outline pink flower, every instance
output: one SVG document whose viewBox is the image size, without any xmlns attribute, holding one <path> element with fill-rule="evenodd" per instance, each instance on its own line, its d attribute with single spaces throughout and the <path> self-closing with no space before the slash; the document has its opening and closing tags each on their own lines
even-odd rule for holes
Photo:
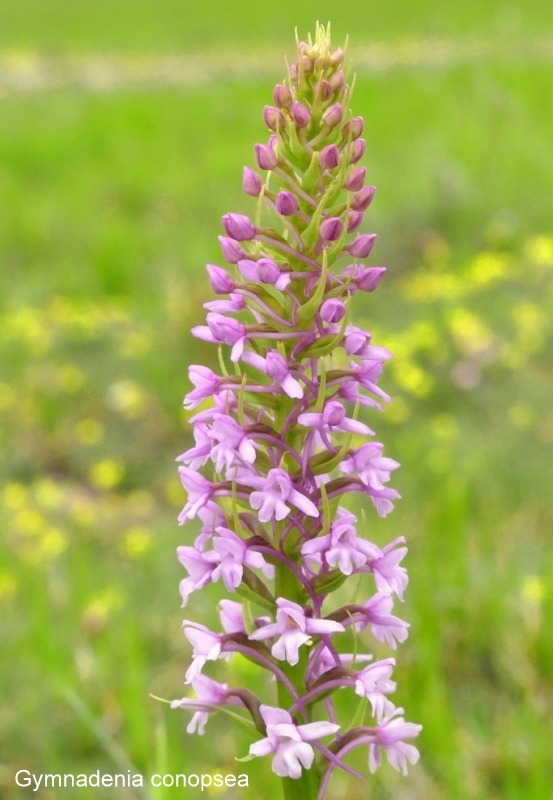
<svg viewBox="0 0 553 800">
<path fill-rule="evenodd" d="M 279 660 L 286 660 L 289 664 L 294 665 L 298 663 L 299 657 L 298 648 L 310 640 L 312 635 L 331 634 L 344 631 L 344 627 L 340 623 L 330 620 L 306 617 L 304 609 L 298 604 L 283 598 L 278 598 L 276 602 L 278 607 L 275 623 L 271 623 L 250 634 L 249 639 L 256 641 L 279 636 L 278 640 L 274 643 L 271 649 L 272 655 Z"/>
<path fill-rule="evenodd" d="M 213 396 L 217 392 L 220 382 L 220 378 L 209 368 L 199 365 L 191 365 L 189 368 L 189 378 L 196 388 L 187 394 L 184 400 L 184 406 L 188 411 L 198 406 L 205 398 Z"/>
<path fill-rule="evenodd" d="M 407 775 L 407 763 L 414 764 L 419 760 L 420 755 L 418 750 L 414 745 L 408 744 L 402 740 L 417 737 L 422 729 L 421 725 L 406 722 L 402 716 L 397 716 L 404 713 L 403 708 L 397 708 L 391 715 L 382 720 L 375 730 L 375 741 L 369 745 L 369 768 L 372 774 L 377 769 L 381 762 L 380 748 L 384 749 L 391 766 L 404 775 Z"/>
<path fill-rule="evenodd" d="M 355 687 L 356 694 L 361 697 L 367 697 L 371 704 L 373 714 L 380 720 L 383 716 L 392 714 L 395 706 L 384 696 L 395 691 L 396 683 L 390 679 L 395 665 L 395 658 L 389 658 L 372 663 L 357 673 Z"/>
<path fill-rule="evenodd" d="M 186 606 L 190 594 L 204 587 L 212 580 L 213 564 L 206 558 L 205 547 L 206 542 L 211 538 L 209 534 L 203 533 L 197 537 L 193 547 L 187 546 L 181 546 L 177 548 L 178 559 L 183 565 L 189 573 L 189 577 L 182 580 L 180 584 L 180 592 L 183 599 L 182 605 Z"/>
<path fill-rule="evenodd" d="M 183 698 L 179 700 L 175 700 L 171 702 L 171 709 L 180 708 L 189 709 L 196 712 L 187 727 L 187 732 L 191 734 L 197 731 L 199 735 L 205 734 L 205 726 L 208 720 L 209 713 L 217 709 L 213 708 L 224 704 L 228 688 L 227 684 L 221 684 L 213 680 L 206 676 L 199 674 L 190 682 L 196 694 L 196 698 Z"/>
<path fill-rule="evenodd" d="M 221 636 L 211 631 L 205 626 L 192 621 L 184 620 L 183 627 L 185 636 L 193 647 L 193 659 L 191 664 L 186 673 L 186 683 L 191 683 L 193 679 L 199 675 L 207 660 L 216 661 L 221 654 L 222 640 Z"/>
<path fill-rule="evenodd" d="M 362 631 L 369 623 L 373 634 L 379 641 L 387 644 L 390 648 L 395 650 L 397 646 L 397 642 L 401 643 L 407 639 L 409 624 L 390 613 L 393 607 L 393 599 L 388 595 L 382 595 L 377 593 L 365 604 L 366 614 L 365 618 L 357 622 L 357 628 Z"/>
<path fill-rule="evenodd" d="M 175 459 L 189 466 L 192 470 L 196 470 L 201 467 L 209 460 L 212 444 L 209 432 L 208 426 L 200 423 L 194 426 L 193 433 L 196 444 L 196 446 L 186 451 Z"/>
<path fill-rule="evenodd" d="M 368 560 L 368 565 L 373 573 L 375 578 L 376 587 L 379 593 L 386 595 L 394 593 L 403 601 L 403 592 L 408 583 L 407 569 L 399 566 L 399 562 L 403 559 L 407 552 L 407 547 L 396 547 L 397 544 L 406 542 L 404 537 L 398 537 L 382 550 L 371 544 L 373 551 Z"/>
<path fill-rule="evenodd" d="M 298 423 L 307 427 L 321 429 L 328 433 L 333 431 L 348 432 L 353 432 L 365 435 L 374 435 L 374 432 L 366 425 L 358 421 L 347 418 L 345 410 L 342 404 L 336 400 L 332 400 L 327 402 L 322 412 L 318 413 L 310 412 L 298 415 Z"/>
<path fill-rule="evenodd" d="M 262 258 L 256 261 L 245 259 L 238 262 L 238 268 L 245 279 L 259 283 L 274 285 L 276 289 L 283 290 L 290 282 L 290 274 L 283 272 L 275 261 L 269 258 Z"/>
<path fill-rule="evenodd" d="M 191 331 L 193 335 L 200 339 L 210 342 L 215 343 L 232 345 L 231 356 L 231 361 L 238 361 L 243 352 L 246 336 L 246 330 L 244 326 L 235 319 L 226 317 L 222 314 L 211 311 L 206 316 L 207 326 L 194 326 Z"/>
<path fill-rule="evenodd" d="M 274 577 L 274 568 L 266 562 L 261 554 L 250 549 L 245 541 L 240 538 L 236 533 L 223 526 L 217 528 L 218 536 L 213 538 L 213 551 L 205 555 L 215 565 L 211 578 L 215 583 L 221 576 L 228 591 L 235 591 L 242 581 L 243 571 L 244 566 L 260 569 L 269 578 Z"/>
<path fill-rule="evenodd" d="M 350 575 L 354 567 L 360 567 L 366 564 L 368 556 L 373 552 L 373 545 L 365 540 L 358 537 L 355 529 L 356 517 L 343 509 L 338 509 L 338 517 L 331 527 L 329 534 L 307 541 L 302 547 L 302 554 L 308 556 L 322 554 L 327 564 L 332 567 L 338 567 L 343 574 Z"/>
<path fill-rule="evenodd" d="M 272 519 L 281 520 L 289 515 L 290 509 L 286 503 L 290 504 L 312 517 L 319 517 L 319 511 L 312 501 L 295 489 L 289 476 L 283 469 L 274 468 L 269 470 L 266 478 L 260 477 L 253 477 L 248 481 L 248 485 L 252 486 L 258 490 L 250 493 L 249 500 L 251 507 L 259 512 L 258 517 L 260 522 L 267 522 Z"/>
<path fill-rule="evenodd" d="M 283 709 L 260 705 L 260 712 L 266 724 L 267 737 L 251 745 L 249 753 L 254 756 L 265 756 L 274 753 L 272 764 L 272 769 L 278 776 L 298 779 L 301 775 L 302 768 L 310 770 L 314 759 L 314 748 L 308 743 L 337 732 L 341 726 L 336 724 L 322 721 L 300 725 L 295 725 L 291 715 Z"/>
<path fill-rule="evenodd" d="M 340 470 L 346 474 L 357 474 L 362 482 L 374 489 L 384 489 L 383 484 L 388 482 L 390 478 L 390 472 L 396 469 L 400 466 L 398 462 L 390 458 L 382 457 L 383 445 L 376 442 L 372 442 L 364 445 L 357 450 L 340 465 Z"/>
<path fill-rule="evenodd" d="M 216 472 L 221 473 L 224 468 L 229 468 L 237 458 L 249 464 L 254 463 L 256 456 L 255 447 L 243 428 L 230 416 L 218 413 L 213 416 L 214 422 L 211 430 L 207 436 L 216 443 L 211 452 L 211 457 L 215 464 Z"/>
<path fill-rule="evenodd" d="M 186 520 L 194 518 L 200 509 L 208 503 L 212 496 L 214 491 L 214 485 L 195 470 L 181 465 L 178 470 L 181 482 L 188 494 L 187 502 L 184 507 L 179 516 L 179 523 L 184 524 Z"/>
</svg>

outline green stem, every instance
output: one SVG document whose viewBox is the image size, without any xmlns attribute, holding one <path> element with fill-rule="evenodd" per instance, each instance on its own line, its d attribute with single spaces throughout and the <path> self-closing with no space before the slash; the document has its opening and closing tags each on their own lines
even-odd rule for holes
<svg viewBox="0 0 553 800">
<path fill-rule="evenodd" d="M 285 800 L 316 800 L 319 789 L 320 779 L 314 766 L 308 770 L 302 769 L 301 775 L 299 779 L 282 778 L 283 796 Z M 297 603 L 301 597 L 301 587 L 296 578 L 283 564 L 276 566 L 275 581 L 275 587 L 276 597 L 283 597 Z M 305 694 L 305 680 L 308 658 L 308 649 L 304 646 L 299 649 L 300 658 L 297 665 L 292 666 L 284 662 L 281 667 L 300 694 Z M 291 698 L 286 688 L 279 682 L 278 687 L 278 699 L 280 708 L 287 708 L 291 703 Z"/>
</svg>

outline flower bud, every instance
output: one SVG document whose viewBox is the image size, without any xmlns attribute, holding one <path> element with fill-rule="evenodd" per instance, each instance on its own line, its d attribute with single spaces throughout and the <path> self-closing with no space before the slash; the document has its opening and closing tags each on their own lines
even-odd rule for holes
<svg viewBox="0 0 553 800">
<path fill-rule="evenodd" d="M 362 117 L 358 116 L 352 118 L 347 121 L 342 128 L 342 134 L 345 139 L 355 140 L 359 138 L 363 132 L 364 122 Z"/>
<path fill-rule="evenodd" d="M 224 229 L 228 236 L 237 241 L 245 241 L 253 239 L 256 234 L 256 228 L 247 216 L 233 213 L 230 213 L 223 216 L 222 220 Z"/>
<path fill-rule="evenodd" d="M 254 147 L 256 160 L 259 167 L 264 170 L 272 170 L 277 166 L 278 162 L 276 155 L 272 147 L 258 143 Z"/>
<path fill-rule="evenodd" d="M 350 159 L 349 163 L 353 165 L 359 161 L 363 157 L 365 150 L 366 143 L 364 139 L 359 138 L 355 140 L 352 144 L 350 153 Z"/>
<path fill-rule="evenodd" d="M 273 98 L 276 106 L 281 109 L 290 109 L 292 104 L 292 95 L 289 89 L 285 86 L 281 84 L 277 84 L 274 90 L 273 94 Z"/>
<path fill-rule="evenodd" d="M 323 102 L 327 101 L 331 97 L 333 93 L 333 89 L 331 83 L 325 79 L 321 79 L 315 86 L 315 96 L 321 98 Z"/>
<path fill-rule="evenodd" d="M 358 229 L 361 224 L 363 220 L 363 213 L 352 209 L 349 211 L 348 218 L 348 223 L 347 232 L 351 233 Z"/>
<path fill-rule="evenodd" d="M 340 103 L 334 103 L 326 109 L 322 116 L 322 121 L 327 127 L 332 128 L 338 125 L 341 121 L 343 117 L 343 109 Z"/>
<path fill-rule="evenodd" d="M 208 272 L 210 281 L 213 291 L 217 294 L 227 294 L 234 290 L 235 284 L 226 270 L 215 265 L 207 264 L 206 268 Z"/>
<path fill-rule="evenodd" d="M 342 66 L 344 56 L 344 52 L 342 48 L 339 48 L 333 52 L 330 57 L 330 62 L 331 66 Z"/>
<path fill-rule="evenodd" d="M 336 144 L 328 145 L 321 150 L 320 155 L 319 164 L 324 169 L 333 169 L 337 167 L 339 162 L 340 152 Z"/>
<path fill-rule="evenodd" d="M 343 271 L 342 276 L 348 277 L 351 276 L 352 280 L 351 284 L 357 289 L 364 291 L 371 292 L 375 290 L 380 282 L 386 271 L 386 267 L 374 267 L 368 268 L 360 264 L 349 264 Z"/>
<path fill-rule="evenodd" d="M 349 191 L 356 192 L 362 189 L 363 187 L 366 174 L 366 167 L 357 167 L 350 172 L 344 182 L 344 188 Z"/>
<path fill-rule="evenodd" d="M 269 258 L 262 258 L 257 261 L 257 271 L 259 279 L 262 283 L 270 284 L 274 284 L 277 280 L 281 273 L 281 271 L 276 262 Z"/>
<path fill-rule="evenodd" d="M 298 202 L 294 194 L 285 190 L 278 193 L 275 200 L 276 210 L 283 216 L 288 216 L 295 215 L 298 210 Z"/>
<path fill-rule="evenodd" d="M 356 258 L 364 258 L 368 256 L 373 249 L 376 238 L 376 234 L 361 234 L 349 245 L 348 250 L 351 255 Z"/>
<path fill-rule="evenodd" d="M 292 105 L 290 113 L 294 122 L 297 127 L 306 127 L 311 122 L 311 114 L 308 108 L 299 101 L 295 100 Z"/>
<path fill-rule="evenodd" d="M 376 189 L 374 186 L 366 186 L 352 196 L 351 201 L 351 208 L 358 211 L 365 211 L 369 206 L 374 196 Z"/>
<path fill-rule="evenodd" d="M 329 82 L 334 93 L 338 94 L 343 88 L 345 84 L 345 78 L 344 74 L 342 70 L 338 70 L 336 73 L 329 78 Z"/>
<path fill-rule="evenodd" d="M 247 195 L 254 197 L 258 197 L 262 188 L 262 182 L 260 176 L 255 171 L 248 167 L 244 167 L 242 184 L 243 190 Z"/>
<path fill-rule="evenodd" d="M 246 257 L 246 253 L 235 240 L 227 237 L 219 236 L 219 241 L 224 259 L 231 264 L 237 264 L 239 260 Z"/>
<path fill-rule="evenodd" d="M 330 217 L 322 221 L 319 231 L 321 238 L 325 241 L 335 241 L 341 236 L 343 229 L 343 224 L 341 219 L 337 217 Z"/>
<path fill-rule="evenodd" d="M 298 63 L 298 70 L 301 65 L 302 70 L 305 75 L 310 75 L 313 71 L 314 67 L 313 60 L 307 55 L 302 55 Z"/>
<path fill-rule="evenodd" d="M 346 308 L 344 303 L 340 299 L 332 298 L 323 302 L 323 303 L 320 309 L 320 315 L 323 320 L 330 323 L 336 323 L 342 320 L 346 313 Z"/>
<path fill-rule="evenodd" d="M 329 59 L 327 55 L 319 53 L 314 60 L 314 67 L 316 72 L 319 72 L 328 68 L 329 64 Z"/>
<path fill-rule="evenodd" d="M 285 125 L 285 118 L 281 111 L 273 106 L 267 105 L 264 107 L 263 118 L 265 123 L 270 130 L 275 131 L 279 129 L 284 129 Z"/>
</svg>

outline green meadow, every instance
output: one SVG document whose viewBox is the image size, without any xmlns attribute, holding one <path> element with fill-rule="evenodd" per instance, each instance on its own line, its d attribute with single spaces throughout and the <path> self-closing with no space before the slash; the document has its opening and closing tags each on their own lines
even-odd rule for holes
<svg viewBox="0 0 553 800">
<path fill-rule="evenodd" d="M 553 357 L 553 26 L 545 4 L 469 0 L 460 7 L 402 0 L 334 4 L 284 0 L 270 9 L 251 2 L 195 5 L 177 0 L 95 0 L 4 0 L 0 8 L 0 597 L 0 793 L 1 798 L 167 800 L 174 797 L 279 798 L 280 787 L 267 759 L 242 764 L 252 737 L 222 714 L 211 717 L 204 738 L 186 734 L 189 715 L 157 700 L 180 698 L 191 650 L 180 629 L 184 616 L 211 624 L 222 589 L 210 586 L 181 610 L 178 583 L 185 575 L 174 550 L 197 535 L 194 523 L 180 529 L 175 518 L 186 500 L 173 461 L 192 441 L 182 406 L 191 362 L 217 367 L 216 349 L 190 337 L 211 295 L 204 263 L 219 263 L 220 216 L 230 210 L 253 215 L 254 201 L 241 193 L 242 165 L 253 165 L 253 144 L 266 136 L 261 114 L 294 49 L 294 27 L 304 39 L 318 18 L 331 19 L 337 45 L 349 32 L 352 58 L 359 61 L 352 108 L 366 121 L 368 181 L 378 189 L 362 230 L 379 234 L 370 263 L 389 267 L 378 293 L 355 297 L 355 319 L 395 354 L 380 384 L 394 399 L 382 414 L 363 415 L 402 467 L 393 477 L 403 499 L 384 521 L 366 508 L 370 537 L 382 545 L 402 534 L 408 539 L 410 583 L 404 606 L 395 611 L 411 623 L 409 640 L 396 651 L 397 704 L 406 708 L 406 719 L 423 724 L 420 763 L 403 779 L 386 763 L 365 785 L 336 775 L 328 800 L 551 800 L 553 789 L 553 541 L 552 537 Z M 14 785 L 19 769 L 40 773 L 248 773 L 250 789 L 215 790 L 129 789 L 29 790 Z M 238 655 L 209 673 L 223 681 L 255 686 L 261 675 Z M 175 56 L 184 67 L 178 81 L 155 66 Z M 358 752 L 351 763 L 366 772 L 366 753 Z"/>
</svg>

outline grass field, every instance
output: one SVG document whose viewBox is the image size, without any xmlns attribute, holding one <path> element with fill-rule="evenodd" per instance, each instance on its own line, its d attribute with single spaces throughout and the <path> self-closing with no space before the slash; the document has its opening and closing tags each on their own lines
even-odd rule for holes
<svg viewBox="0 0 553 800">
<path fill-rule="evenodd" d="M 354 1 L 333 14 L 331 4 L 213 4 L 194 8 L 171 0 L 77 4 L 61 0 L 5 0 L 0 9 L 0 57 L 70 63 L 72 57 L 162 58 L 164 54 L 252 59 L 251 74 L 193 82 L 85 87 L 18 89 L 0 69 L 0 427 L 3 531 L 0 544 L 0 796 L 15 800 L 32 796 L 14 786 L 14 772 L 155 772 L 248 771 L 251 793 L 233 790 L 208 796 L 278 798 L 269 762 L 237 765 L 233 757 L 245 755 L 251 740 L 224 718 L 211 719 L 204 739 L 185 734 L 186 717 L 149 697 L 179 698 L 190 651 L 180 629 L 178 545 L 192 540 L 195 529 L 178 529 L 175 517 L 185 501 L 172 461 L 191 437 L 181 410 L 188 363 L 214 363 L 215 354 L 189 336 L 211 294 L 202 266 L 219 258 L 220 215 L 228 211 L 252 211 L 240 188 L 242 164 L 253 164 L 253 143 L 265 136 L 260 114 L 283 70 L 278 58 L 271 79 L 272 52 L 292 53 L 294 25 L 305 35 L 318 17 L 330 17 L 339 42 L 348 31 L 355 48 L 382 44 L 382 66 L 360 69 L 353 106 L 367 121 L 367 176 L 379 188 L 366 225 L 379 234 L 374 262 L 388 265 L 388 277 L 377 294 L 356 304 L 357 317 L 395 356 L 383 384 L 395 399 L 378 424 L 388 452 L 403 464 L 395 482 L 404 497 L 393 516 L 373 522 L 376 541 L 407 535 L 411 581 L 403 615 L 413 626 L 397 657 L 398 697 L 409 719 L 422 723 L 421 761 L 404 780 L 386 765 L 366 787 L 337 779 L 331 800 L 551 800 L 553 721 L 553 567 L 551 479 L 553 359 L 553 118 L 549 110 L 553 68 L 550 49 L 531 44 L 550 41 L 553 33 L 544 4 L 465 3 L 458 9 L 424 3 Z M 458 53 L 478 39 L 484 54 L 432 63 L 434 36 Z M 220 595 L 216 586 L 191 603 L 185 615 L 208 620 Z M 139 798 L 133 791 L 80 789 L 75 798 Z M 396 57 L 404 42 L 419 42 L 423 57 L 413 64 Z M 230 667 L 237 681 L 255 683 L 256 673 L 237 658 Z M 167 800 L 178 793 L 147 788 L 149 800 Z M 34 792 L 38 800 L 58 800 L 58 793 Z"/>
</svg>

